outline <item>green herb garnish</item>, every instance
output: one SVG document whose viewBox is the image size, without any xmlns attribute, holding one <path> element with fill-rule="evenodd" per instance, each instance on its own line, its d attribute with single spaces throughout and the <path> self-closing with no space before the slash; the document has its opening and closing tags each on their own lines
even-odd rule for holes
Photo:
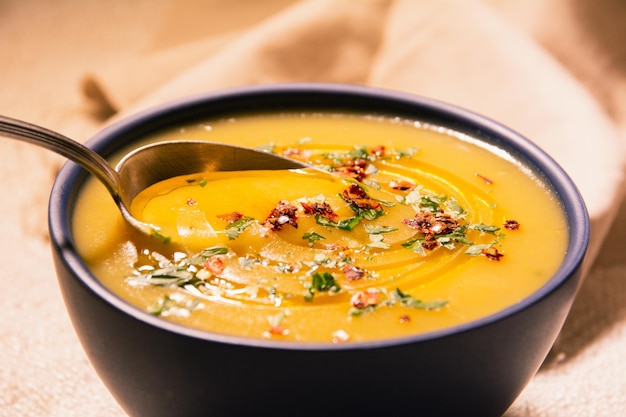
<svg viewBox="0 0 626 417">
<path fill-rule="evenodd" d="M 313 232 L 308 232 L 304 234 L 303 233 L 302 239 L 308 241 L 310 246 L 312 246 L 315 241 L 321 240 L 325 239 L 325 237 L 317 233 Z"/>
<path fill-rule="evenodd" d="M 477 224 L 474 224 L 469 227 L 473 230 L 476 230 L 481 232 L 491 234 L 495 234 L 496 230 L 497 232 L 501 228 L 493 225 L 487 225 L 480 223 Z"/>
<path fill-rule="evenodd" d="M 307 293 L 305 296 L 305 301 L 313 301 L 314 296 L 316 292 L 325 292 L 329 291 L 335 293 L 340 291 L 340 287 L 336 282 L 334 277 L 331 273 L 327 272 L 314 272 L 312 276 L 312 281 Z"/>
<path fill-rule="evenodd" d="M 213 256 L 220 255 L 224 255 L 228 253 L 228 248 L 224 246 L 212 246 L 214 247 L 204 248 L 198 253 L 190 257 L 188 261 L 190 265 L 200 265 L 204 263 L 209 258 Z"/>
<path fill-rule="evenodd" d="M 322 226 L 332 227 L 343 230 L 349 231 L 354 229 L 360 222 L 362 218 L 360 216 L 356 216 L 341 220 L 338 222 L 334 222 L 330 220 L 326 217 L 319 215 L 315 216 L 316 223 Z"/>
<path fill-rule="evenodd" d="M 245 217 L 230 223 L 226 226 L 224 232 L 228 236 L 229 240 L 233 240 L 237 238 L 243 231 L 255 221 L 255 219 L 246 215 Z"/>
<path fill-rule="evenodd" d="M 425 302 L 403 292 L 398 288 L 397 288 L 389 294 L 390 301 L 394 304 L 398 302 L 402 305 L 406 307 L 418 309 L 429 310 L 434 310 L 439 309 L 443 307 L 449 303 L 444 300 L 437 300 L 433 301 Z"/>
<path fill-rule="evenodd" d="M 165 244 L 167 244 L 171 241 L 171 237 L 163 235 L 158 229 L 152 227 L 151 231 L 151 235 L 154 239 L 155 238 Z"/>
<path fill-rule="evenodd" d="M 405 307 L 409 308 L 425 310 L 436 310 L 445 306 L 449 303 L 444 300 L 437 300 L 425 302 L 403 292 L 398 288 L 397 288 L 388 294 L 385 290 L 379 290 L 378 293 L 387 296 L 376 304 L 368 305 L 362 308 L 353 307 L 349 311 L 349 315 L 353 317 L 360 317 L 374 312 L 383 307 L 391 307 L 398 304 Z"/>
<path fill-rule="evenodd" d="M 369 224 L 364 224 L 365 229 L 368 234 L 377 234 L 388 233 L 399 230 L 397 228 L 390 226 L 373 225 Z"/>
<path fill-rule="evenodd" d="M 187 301 L 185 300 L 179 300 L 169 295 L 164 295 L 157 303 L 147 308 L 147 311 L 151 314 L 157 316 L 165 316 L 174 314 L 186 316 L 200 307 L 200 299 L 196 298 Z"/>
</svg>

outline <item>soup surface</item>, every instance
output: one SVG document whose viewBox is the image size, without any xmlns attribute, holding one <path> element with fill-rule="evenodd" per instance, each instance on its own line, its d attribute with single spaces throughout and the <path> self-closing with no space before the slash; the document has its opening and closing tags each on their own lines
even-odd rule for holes
<svg viewBox="0 0 626 417">
<path fill-rule="evenodd" d="M 536 175 L 503 150 L 446 129 L 401 119 L 374 116 L 314 113 L 246 115 L 201 122 L 145 138 L 145 142 L 176 139 L 199 139 L 257 147 L 311 163 L 322 170 L 203 173 L 165 180 L 142 192 L 133 202 L 131 210 L 138 218 L 159 225 L 168 243 L 140 235 L 125 224 L 103 186 L 91 179 L 79 195 L 73 220 L 77 249 L 95 275 L 112 291 L 130 303 L 153 314 L 192 327 L 226 334 L 283 340 L 348 342 L 409 335 L 436 330 L 477 319 L 516 303 L 540 287 L 556 271 L 565 254 L 568 234 L 563 212 L 551 190 Z"/>
</svg>

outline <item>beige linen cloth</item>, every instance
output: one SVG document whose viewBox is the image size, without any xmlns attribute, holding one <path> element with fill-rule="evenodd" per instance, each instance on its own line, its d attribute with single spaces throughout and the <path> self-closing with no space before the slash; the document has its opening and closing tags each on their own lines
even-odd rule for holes
<svg viewBox="0 0 626 417">
<path fill-rule="evenodd" d="M 626 0 L 211 0 L 142 0 L 74 1 L 0 0 L 0 113 L 41 124 L 83 141 L 104 125 L 133 112 L 180 96 L 234 86 L 285 81 L 327 81 L 377 86 L 429 96 L 477 111 L 514 128 L 543 147 L 569 172 L 583 194 L 592 218 L 592 238 L 584 283 L 560 337 L 538 374 L 504 416 L 514 417 L 626 416 L 626 224 L 626 208 L 621 208 L 626 116 Z M 0 416 L 125 416 L 90 366 L 73 332 L 57 286 L 50 255 L 46 222 L 48 193 L 62 158 L 33 146 L 2 138 L 0 142 L 1 213 L 0 228 Z"/>
</svg>

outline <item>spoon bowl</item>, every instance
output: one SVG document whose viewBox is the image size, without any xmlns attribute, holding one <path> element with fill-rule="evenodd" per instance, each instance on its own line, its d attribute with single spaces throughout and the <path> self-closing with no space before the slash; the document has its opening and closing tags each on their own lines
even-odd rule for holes
<svg viewBox="0 0 626 417">
<path fill-rule="evenodd" d="M 267 152 L 239 146 L 205 141 L 166 141 L 140 147 L 126 154 L 114 169 L 107 160 L 91 149 L 59 133 L 37 125 L 0 115 L 0 134 L 45 148 L 63 156 L 82 166 L 100 180 L 106 187 L 124 218 L 129 224 L 143 233 L 161 239 L 168 239 L 159 233 L 161 227 L 138 220 L 130 212 L 129 207 L 135 196 L 144 189 L 157 182 L 177 176 L 201 172 L 218 171 L 267 170 L 284 170 L 308 167 L 305 164 Z"/>
<path fill-rule="evenodd" d="M 186 141 L 170 141 L 160 142 L 140 147 L 126 154 L 117 165 L 115 169 L 120 178 L 122 191 L 129 203 L 140 192 L 149 186 L 160 181 L 177 176 L 202 172 L 260 170 L 284 170 L 309 167 L 308 165 L 294 160 L 285 158 L 271 153 L 234 145 L 204 141 L 184 140 Z"/>
</svg>

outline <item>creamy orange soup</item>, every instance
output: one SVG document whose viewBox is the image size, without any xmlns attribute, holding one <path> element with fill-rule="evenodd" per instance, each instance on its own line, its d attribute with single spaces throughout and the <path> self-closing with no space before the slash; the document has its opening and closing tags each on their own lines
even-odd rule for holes
<svg viewBox="0 0 626 417">
<path fill-rule="evenodd" d="M 176 139 L 200 139 L 256 147 L 311 163 L 322 171 L 254 171 L 219 173 L 201 173 L 163 181 L 142 192 L 133 202 L 131 210 L 140 219 L 159 225 L 169 243 L 140 235 L 125 224 L 102 184 L 90 179 L 80 194 L 74 214 L 74 234 L 78 250 L 94 274 L 117 295 L 143 310 L 183 325 L 219 333 L 280 340 L 350 342 L 416 334 L 449 327 L 483 317 L 520 301 L 544 284 L 557 269 L 565 255 L 568 234 L 563 212 L 551 190 L 530 170 L 501 149 L 443 128 L 406 120 L 359 115 L 299 114 L 248 115 L 206 121 L 146 138 L 146 142 Z"/>
</svg>

